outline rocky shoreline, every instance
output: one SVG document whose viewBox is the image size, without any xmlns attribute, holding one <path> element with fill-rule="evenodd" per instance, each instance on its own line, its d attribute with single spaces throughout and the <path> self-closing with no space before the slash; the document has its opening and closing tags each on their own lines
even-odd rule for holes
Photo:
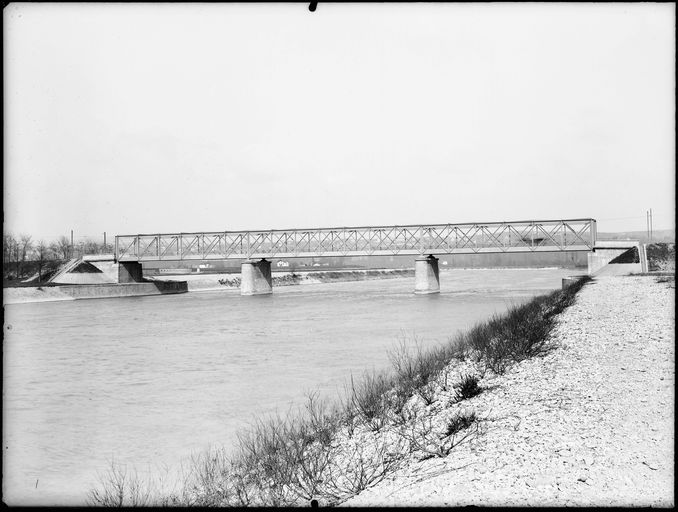
<svg viewBox="0 0 678 512">
<path fill-rule="evenodd" d="M 646 506 L 669 507 L 674 505 L 674 413 L 675 407 L 674 280 L 651 276 L 614 276 L 598 278 L 579 292 L 576 303 L 564 312 L 549 340 L 553 349 L 548 355 L 524 361 L 501 375 L 487 374 L 480 382 L 484 392 L 466 401 L 465 405 L 480 417 L 479 434 L 454 448 L 446 458 L 414 459 L 376 485 L 345 502 L 343 506 Z"/>
</svg>

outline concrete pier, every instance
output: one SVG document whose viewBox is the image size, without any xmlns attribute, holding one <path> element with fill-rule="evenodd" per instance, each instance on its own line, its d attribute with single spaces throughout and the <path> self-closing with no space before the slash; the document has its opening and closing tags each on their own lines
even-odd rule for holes
<svg viewBox="0 0 678 512">
<path fill-rule="evenodd" d="M 133 283 L 144 282 L 143 277 L 142 264 L 138 262 L 119 262 L 118 267 L 118 283 Z"/>
<path fill-rule="evenodd" d="M 438 259 L 432 255 L 426 256 L 427 257 L 422 256 L 415 259 L 415 294 L 428 294 L 439 293 L 440 290 L 439 277 Z"/>
<path fill-rule="evenodd" d="M 241 263 L 241 295 L 259 295 L 272 293 L 272 278 L 270 261 L 264 259 L 260 260 L 246 260 Z"/>
</svg>

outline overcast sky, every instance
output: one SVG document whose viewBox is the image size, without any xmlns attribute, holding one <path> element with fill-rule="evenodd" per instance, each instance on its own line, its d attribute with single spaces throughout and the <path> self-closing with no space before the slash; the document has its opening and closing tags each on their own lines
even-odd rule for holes
<svg viewBox="0 0 678 512">
<path fill-rule="evenodd" d="M 655 229 L 673 228 L 675 168 L 675 4 L 320 4 L 313 14 L 306 4 L 12 4 L 4 9 L 5 230 L 49 239 L 75 231 L 75 237 L 162 232 L 576 218 L 596 217 L 599 230 L 645 229 L 645 210 L 653 208 Z"/>
</svg>

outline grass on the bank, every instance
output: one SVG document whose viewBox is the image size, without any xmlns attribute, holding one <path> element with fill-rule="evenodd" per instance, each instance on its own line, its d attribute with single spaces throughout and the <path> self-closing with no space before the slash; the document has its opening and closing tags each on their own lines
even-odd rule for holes
<svg viewBox="0 0 678 512">
<path fill-rule="evenodd" d="M 422 459 L 447 456 L 453 448 L 477 432 L 478 420 L 473 411 L 454 406 L 482 392 L 478 375 L 463 374 L 458 382 L 448 382 L 447 368 L 453 360 L 478 362 L 481 368 L 500 374 L 516 363 L 549 351 L 548 336 L 556 322 L 556 316 L 573 303 L 576 294 L 590 278 L 586 277 L 564 289 L 535 298 L 523 305 L 511 307 L 505 315 L 497 315 L 450 340 L 447 344 L 424 350 L 418 343 L 412 350 L 403 343 L 390 354 L 392 372 L 366 372 L 361 379 L 351 378 L 340 401 L 329 404 L 310 394 L 304 408 L 293 414 L 258 420 L 249 430 L 241 434 L 234 455 L 228 457 L 223 449 L 214 449 L 193 459 L 177 490 L 162 489 L 162 485 L 140 480 L 115 466 L 89 494 L 90 504 L 111 506 L 148 504 L 194 506 L 284 506 L 306 504 L 313 498 L 330 505 L 341 503 L 384 478 L 412 453 Z M 438 400 L 443 400 L 445 410 L 455 411 L 437 424 L 427 407 Z"/>
</svg>

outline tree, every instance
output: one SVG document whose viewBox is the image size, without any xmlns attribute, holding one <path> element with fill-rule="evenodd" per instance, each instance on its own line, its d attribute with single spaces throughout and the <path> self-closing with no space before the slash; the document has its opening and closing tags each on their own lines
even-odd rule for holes
<svg viewBox="0 0 678 512">
<path fill-rule="evenodd" d="M 17 273 L 18 277 L 23 276 L 25 265 L 27 253 L 32 249 L 32 237 L 29 235 L 20 235 L 20 250 L 19 257 L 20 261 L 18 266 Z"/>
<path fill-rule="evenodd" d="M 40 240 L 35 247 L 35 252 L 36 260 L 38 264 L 38 271 L 39 277 L 38 282 L 42 282 L 42 271 L 44 267 L 45 263 L 50 257 L 50 250 L 44 240 Z"/>
<path fill-rule="evenodd" d="M 14 246 L 16 245 L 16 241 L 14 237 L 9 233 L 5 233 L 7 234 L 3 234 L 3 264 L 8 268 L 10 263 L 13 262 L 13 256 Z"/>
<path fill-rule="evenodd" d="M 69 238 L 62 235 L 52 246 L 53 249 L 57 256 L 63 259 L 69 259 L 72 254 L 72 249 Z"/>
<path fill-rule="evenodd" d="M 16 262 L 16 257 L 17 253 L 18 243 L 15 237 L 12 234 L 8 233 L 3 235 L 3 271 L 4 275 L 11 279 L 11 271 L 12 263 Z"/>
</svg>

